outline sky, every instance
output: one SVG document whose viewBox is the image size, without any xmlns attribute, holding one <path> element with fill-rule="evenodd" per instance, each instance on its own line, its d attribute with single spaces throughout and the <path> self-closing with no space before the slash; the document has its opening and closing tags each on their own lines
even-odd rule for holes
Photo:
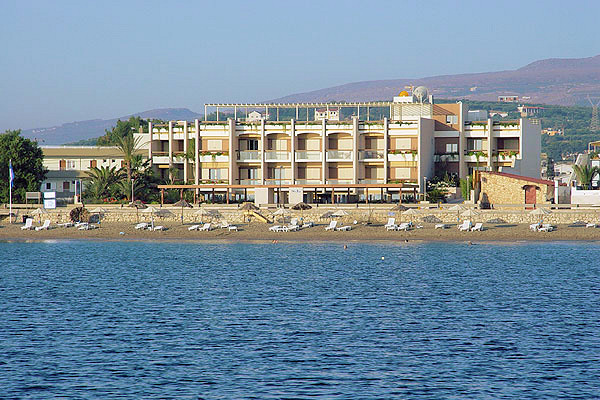
<svg viewBox="0 0 600 400">
<path fill-rule="evenodd" d="M 600 54 L 599 1 L 435 1 L 310 1 L 162 1 L 0 0 L 0 130 L 45 127 L 76 121 L 101 118 L 106 119 L 157 108 L 184 107 L 201 113 L 205 102 L 258 102 L 298 93 L 359 81 L 424 77 L 438 75 L 515 69 L 540 59 L 589 57 Z"/>
</svg>

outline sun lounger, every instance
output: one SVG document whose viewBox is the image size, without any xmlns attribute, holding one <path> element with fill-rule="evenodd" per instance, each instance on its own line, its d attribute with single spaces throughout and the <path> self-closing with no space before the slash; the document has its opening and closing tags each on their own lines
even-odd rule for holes
<svg viewBox="0 0 600 400">
<path fill-rule="evenodd" d="M 206 223 L 198 230 L 201 231 L 210 231 L 211 229 L 211 223 Z"/>
<path fill-rule="evenodd" d="M 199 229 L 201 225 L 195 224 L 197 225 L 193 225 L 189 227 L 188 226 L 188 231 L 197 230 Z"/>
<path fill-rule="evenodd" d="M 458 227 L 459 231 L 468 231 L 471 229 L 472 225 L 470 221 L 465 221 L 460 225 Z"/>
<path fill-rule="evenodd" d="M 149 224 L 145 222 L 141 223 L 138 223 L 135 227 L 136 230 L 140 230 L 147 229 Z"/>
<path fill-rule="evenodd" d="M 586 226 L 586 228 L 596 228 L 597 226 L 597 224 L 595 223 L 587 223 Z"/>
<path fill-rule="evenodd" d="M 153 231 L 163 231 L 167 230 L 167 228 L 161 225 L 157 226 L 156 225 L 153 229 Z"/>
<path fill-rule="evenodd" d="M 540 230 L 538 229 L 542 226 L 541 225 L 540 223 L 533 223 L 535 224 L 530 224 L 529 228 L 531 229 L 529 230 L 535 231 Z"/>
<path fill-rule="evenodd" d="M 21 230 L 30 230 L 34 228 L 33 225 L 33 219 L 31 218 L 27 218 L 25 222 L 25 225 L 21 227 Z"/>
<path fill-rule="evenodd" d="M 411 226 L 410 223 L 402 223 L 397 226 L 396 230 L 401 231 L 407 231 L 409 230 Z"/>
<path fill-rule="evenodd" d="M 75 225 L 71 222 L 65 222 L 67 223 L 62 223 L 56 224 L 60 227 L 69 228 L 67 227 L 72 227 Z"/>
<path fill-rule="evenodd" d="M 474 227 L 471 228 L 471 231 L 482 231 L 483 229 L 483 224 L 481 223 L 476 223 Z"/>
<path fill-rule="evenodd" d="M 302 229 L 307 228 L 313 227 L 314 225 L 314 223 L 312 222 L 307 222 L 302 225 Z"/>
<path fill-rule="evenodd" d="M 234 225 L 228 225 L 228 231 L 236 231 L 236 232 L 238 231 L 238 227 Z"/>
<path fill-rule="evenodd" d="M 50 220 L 45 220 L 43 225 L 38 227 L 35 227 L 35 230 L 38 231 L 44 230 L 48 230 L 50 226 Z"/>
<path fill-rule="evenodd" d="M 435 229 L 446 229 L 447 227 L 447 225 L 445 224 L 436 224 L 435 227 Z"/>
<path fill-rule="evenodd" d="M 397 229 L 397 225 L 395 223 L 395 218 L 388 218 L 388 220 L 386 224 L 384 226 L 386 229 L 388 231 Z"/>
<path fill-rule="evenodd" d="M 334 230 L 336 229 L 338 221 L 335 220 L 330 222 L 329 227 L 328 225 L 325 229 L 325 231 Z"/>
<path fill-rule="evenodd" d="M 281 227 L 280 225 L 274 225 L 270 227 L 269 226 L 269 231 L 274 232 L 278 232 Z"/>
<path fill-rule="evenodd" d="M 77 228 L 79 230 L 88 230 L 97 229 L 97 226 L 92 224 L 84 223 Z"/>
<path fill-rule="evenodd" d="M 550 224 L 543 224 L 542 226 L 538 228 L 538 231 L 541 232 L 550 232 L 554 230 L 554 226 L 553 226 Z"/>
<path fill-rule="evenodd" d="M 349 231 L 353 228 L 349 225 L 345 226 L 341 226 L 336 228 L 337 231 Z"/>
</svg>

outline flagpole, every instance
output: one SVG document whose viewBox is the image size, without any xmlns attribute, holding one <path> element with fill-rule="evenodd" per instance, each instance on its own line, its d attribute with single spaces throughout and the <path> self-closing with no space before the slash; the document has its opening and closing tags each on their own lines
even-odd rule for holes
<svg viewBox="0 0 600 400">
<path fill-rule="evenodd" d="M 12 224 L 12 188 L 13 180 L 12 163 L 10 159 L 9 161 L 9 170 L 10 168 L 9 175 L 9 223 Z"/>
</svg>

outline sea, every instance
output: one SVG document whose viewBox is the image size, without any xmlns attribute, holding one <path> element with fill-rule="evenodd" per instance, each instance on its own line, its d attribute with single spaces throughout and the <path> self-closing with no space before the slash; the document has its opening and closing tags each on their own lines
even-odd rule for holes
<svg viewBox="0 0 600 400">
<path fill-rule="evenodd" d="M 0 242 L 0 399 L 505 399 L 600 399 L 600 245 L 595 243 L 347 243 L 264 243 L 234 243 L 76 241 Z"/>
</svg>

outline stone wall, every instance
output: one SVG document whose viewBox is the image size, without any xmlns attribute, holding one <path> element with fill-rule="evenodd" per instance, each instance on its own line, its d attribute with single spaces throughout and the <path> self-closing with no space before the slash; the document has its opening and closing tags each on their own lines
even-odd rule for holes
<svg viewBox="0 0 600 400">
<path fill-rule="evenodd" d="M 554 187 L 553 185 L 513 178 L 493 173 L 481 172 L 481 188 L 480 201 L 492 204 L 525 204 L 525 191 L 522 186 L 531 185 L 538 187 L 536 191 L 536 204 L 551 204 L 554 193 Z"/>
</svg>

